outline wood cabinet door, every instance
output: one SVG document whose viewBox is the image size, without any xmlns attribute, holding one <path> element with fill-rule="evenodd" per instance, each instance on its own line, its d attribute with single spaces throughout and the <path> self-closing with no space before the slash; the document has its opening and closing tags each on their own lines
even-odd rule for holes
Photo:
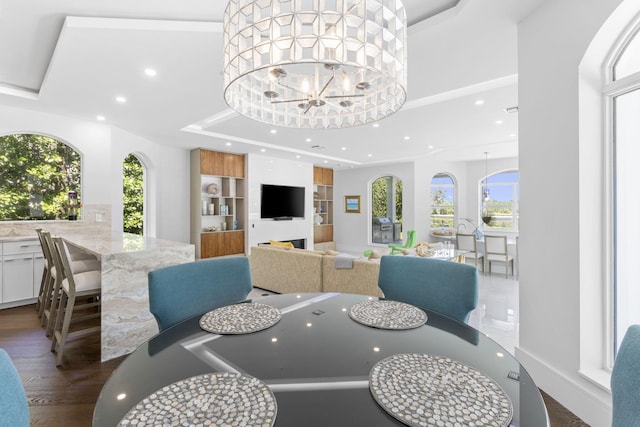
<svg viewBox="0 0 640 427">
<path fill-rule="evenodd" d="M 219 256 L 223 255 L 224 246 L 223 233 L 205 233 L 201 235 L 201 251 L 200 258 L 207 258 Z"/>
<path fill-rule="evenodd" d="M 225 255 L 244 254 L 244 231 L 234 231 L 232 232 L 224 232 L 225 251 Z"/>
<path fill-rule="evenodd" d="M 224 175 L 224 158 L 223 153 L 208 150 L 200 149 L 200 173 L 206 175 Z"/>
<path fill-rule="evenodd" d="M 223 159 L 224 167 L 223 165 L 224 172 L 222 175 L 231 177 L 244 178 L 244 155 L 240 155 L 228 153 L 220 153 L 223 155 L 224 161 Z"/>
<path fill-rule="evenodd" d="M 313 183 L 316 184 L 322 184 L 323 178 L 323 168 L 318 167 L 314 165 L 313 172 Z"/>
<path fill-rule="evenodd" d="M 333 185 L 333 170 L 328 168 L 323 168 L 323 184 L 326 185 Z"/>
<path fill-rule="evenodd" d="M 314 227 L 314 243 L 320 243 L 333 241 L 333 225 L 319 225 Z"/>
</svg>

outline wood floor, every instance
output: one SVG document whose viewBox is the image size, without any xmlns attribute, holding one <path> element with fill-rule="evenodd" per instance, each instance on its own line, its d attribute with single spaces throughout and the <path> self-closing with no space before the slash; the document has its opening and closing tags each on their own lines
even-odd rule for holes
<svg viewBox="0 0 640 427">
<path fill-rule="evenodd" d="M 68 427 L 91 427 L 93 408 L 102 387 L 112 372 L 125 357 L 103 363 L 99 363 L 99 336 L 85 337 L 67 345 L 63 367 L 55 368 L 55 354 L 50 352 L 50 342 L 40 325 L 33 305 L 9 309 L 0 310 L 0 348 L 4 348 L 12 358 L 24 384 L 30 406 L 31 426 Z M 548 409 L 552 427 L 583 427 L 587 425 L 543 392 L 543 396 Z"/>
</svg>

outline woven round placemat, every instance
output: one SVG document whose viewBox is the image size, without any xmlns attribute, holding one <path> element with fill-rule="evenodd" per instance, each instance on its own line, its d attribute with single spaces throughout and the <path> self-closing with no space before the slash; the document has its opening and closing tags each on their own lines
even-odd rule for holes
<svg viewBox="0 0 640 427">
<path fill-rule="evenodd" d="M 375 400 L 387 413 L 409 426 L 422 427 L 440 426 L 445 427 L 463 426 L 474 427 L 507 427 L 513 416 L 512 402 L 502 388 L 491 378 L 471 367 L 445 357 L 420 354 L 398 354 L 379 361 L 372 369 L 369 378 L 370 390 Z"/>
<path fill-rule="evenodd" d="M 417 328 L 425 324 L 427 320 L 427 316 L 425 312 L 418 308 L 409 304 L 390 300 L 365 300 L 351 307 L 348 313 L 350 318 L 359 323 L 369 326 L 382 329 L 395 329 L 400 330 Z"/>
<path fill-rule="evenodd" d="M 242 303 L 221 307 L 205 314 L 201 318 L 199 323 L 201 328 L 206 331 L 218 334 L 245 334 L 255 332 L 269 328 L 278 322 L 282 316 L 281 312 L 276 308 L 269 305 L 258 303 Z"/>
<path fill-rule="evenodd" d="M 141 401 L 126 414 L 118 425 L 123 427 L 170 426 L 229 426 L 270 427 L 274 425 L 277 411 L 276 399 L 268 386 L 258 379 L 244 374 L 223 372 L 195 376 L 164 387 Z"/>
</svg>

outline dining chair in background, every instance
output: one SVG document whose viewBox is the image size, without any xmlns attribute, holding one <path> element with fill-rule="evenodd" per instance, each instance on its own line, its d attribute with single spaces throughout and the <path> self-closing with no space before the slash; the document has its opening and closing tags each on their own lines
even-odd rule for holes
<svg viewBox="0 0 640 427">
<path fill-rule="evenodd" d="M 612 427 L 640 427 L 640 325 L 633 325 L 628 328 L 625 334 L 614 362 L 611 377 L 612 410 L 613 416 L 612 423 Z"/>
<path fill-rule="evenodd" d="M 24 387 L 15 366 L 7 352 L 3 349 L 0 349 L 0 427 L 29 427 L 30 423 L 29 407 Z"/>
<path fill-rule="evenodd" d="M 60 299 L 56 310 L 55 321 L 52 336 L 51 351 L 57 351 L 56 366 L 62 365 L 63 356 L 67 342 L 70 339 L 99 332 L 102 328 L 89 320 L 100 317 L 101 295 L 101 270 L 92 270 L 79 273 L 74 273 L 66 246 L 61 237 L 54 237 L 53 242 L 55 250 L 51 252 L 56 261 L 56 277 L 63 276 L 60 285 Z M 70 328 L 73 322 L 74 328 Z"/>
<path fill-rule="evenodd" d="M 491 273 L 491 266 L 493 262 L 501 262 L 505 264 L 505 278 L 508 278 L 509 270 L 509 263 L 511 266 L 511 273 L 514 274 L 514 257 L 508 254 L 507 237 L 505 236 L 494 236 L 485 234 L 484 238 L 485 250 L 485 258 L 488 268 L 488 272 Z"/>
<path fill-rule="evenodd" d="M 471 311 L 478 306 L 478 270 L 474 266 L 447 261 L 418 257 L 392 256 L 383 256 L 381 259 L 378 284 L 386 299 L 408 303 L 428 310 L 432 310 L 462 322 L 467 322 Z"/>
<path fill-rule="evenodd" d="M 157 322 L 160 332 L 190 317 L 227 305 L 244 301 L 252 289 L 252 283 L 249 262 L 247 257 L 209 259 L 166 267 L 148 272 L 150 310 Z"/>
<path fill-rule="evenodd" d="M 477 247 L 477 240 L 475 234 L 461 234 L 459 232 L 456 236 L 456 246 L 458 250 L 462 250 L 467 251 L 464 255 L 465 259 L 474 259 L 474 264 L 477 269 L 479 261 L 482 267 L 482 271 L 484 271 L 484 255 L 479 253 Z"/>
</svg>

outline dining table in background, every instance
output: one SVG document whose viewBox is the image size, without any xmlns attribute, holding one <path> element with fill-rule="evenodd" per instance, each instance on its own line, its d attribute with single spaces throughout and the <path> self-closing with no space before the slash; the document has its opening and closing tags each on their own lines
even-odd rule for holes
<svg viewBox="0 0 640 427">
<path fill-rule="evenodd" d="M 265 304 L 280 309 L 282 318 L 271 327 L 253 333 L 224 335 L 207 332 L 200 327 L 200 316 L 193 317 L 164 331 L 143 344 L 122 362 L 105 384 L 96 403 L 93 419 L 93 427 L 115 426 L 142 400 L 169 385 L 208 373 L 233 372 L 257 378 L 269 387 L 277 402 L 276 427 L 379 426 L 401 426 L 406 424 L 389 415 L 375 400 L 369 387 L 369 376 L 374 366 L 383 360 L 400 355 L 427 355 L 445 359 L 470 368 L 493 380 L 510 400 L 513 416 L 509 425 L 527 427 L 549 427 L 546 408 L 538 388 L 527 372 L 514 357 L 490 338 L 470 326 L 427 310 L 427 324 L 410 329 L 393 330 L 370 327 L 353 320 L 348 312 L 352 307 L 377 298 L 360 295 L 333 293 L 303 293 L 275 295 L 254 299 L 253 303 Z"/>
</svg>

